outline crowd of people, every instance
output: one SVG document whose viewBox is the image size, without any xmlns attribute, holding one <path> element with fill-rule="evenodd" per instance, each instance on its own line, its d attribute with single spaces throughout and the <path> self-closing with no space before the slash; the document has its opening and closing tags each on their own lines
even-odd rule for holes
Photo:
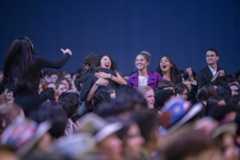
<svg viewBox="0 0 240 160">
<path fill-rule="evenodd" d="M 205 54 L 206 60 L 206 65 L 200 72 L 195 72 L 191 67 L 180 70 L 169 56 L 163 56 L 159 58 L 159 64 L 154 71 L 149 70 L 152 55 L 147 51 L 142 51 L 135 56 L 135 71 L 127 75 L 122 75 L 112 57 L 107 52 L 100 55 L 91 54 L 84 58 L 84 62 L 76 72 L 72 73 L 60 70 L 72 56 L 72 49 L 60 49 L 62 56 L 57 60 L 51 61 L 40 57 L 35 51 L 32 41 L 26 36 L 13 41 L 6 54 L 3 69 L 0 73 L 0 160 L 7 160 L 236 160 L 240 159 L 240 70 L 234 74 L 226 73 L 220 65 L 220 55 L 217 49 L 207 49 Z"/>
</svg>

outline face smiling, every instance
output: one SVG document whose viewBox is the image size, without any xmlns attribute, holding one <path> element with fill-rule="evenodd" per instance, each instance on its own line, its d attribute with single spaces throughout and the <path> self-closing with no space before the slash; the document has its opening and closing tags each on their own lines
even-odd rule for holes
<svg viewBox="0 0 240 160">
<path fill-rule="evenodd" d="M 103 56 L 100 61 L 100 67 L 108 69 L 111 69 L 112 64 L 111 59 L 107 56 Z"/>
<path fill-rule="evenodd" d="M 160 68 L 162 72 L 166 72 L 170 71 L 170 70 L 172 66 L 171 62 L 170 61 L 167 57 L 162 57 L 160 60 Z"/>
<path fill-rule="evenodd" d="M 138 70 L 142 70 L 147 68 L 148 64 L 149 64 L 146 59 L 143 55 L 138 55 L 135 60 L 135 65 Z"/>
</svg>

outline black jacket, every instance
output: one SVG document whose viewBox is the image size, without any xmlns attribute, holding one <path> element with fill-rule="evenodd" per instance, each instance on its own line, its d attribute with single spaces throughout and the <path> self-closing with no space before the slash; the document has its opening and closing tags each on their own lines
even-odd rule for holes
<svg viewBox="0 0 240 160">
<path fill-rule="evenodd" d="M 217 80 L 212 81 L 213 75 L 208 66 L 205 67 L 201 70 L 197 76 L 197 79 L 199 88 L 203 87 L 204 86 L 214 84 L 214 82 Z M 220 69 L 222 68 L 218 67 L 217 71 L 222 70 Z"/>
</svg>

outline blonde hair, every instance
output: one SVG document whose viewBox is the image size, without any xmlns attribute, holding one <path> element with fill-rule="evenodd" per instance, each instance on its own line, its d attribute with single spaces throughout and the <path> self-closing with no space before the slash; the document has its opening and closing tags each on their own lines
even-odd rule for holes
<svg viewBox="0 0 240 160">
<path fill-rule="evenodd" d="M 142 51 L 138 54 L 144 56 L 147 61 L 150 62 L 151 56 L 150 52 L 144 50 Z"/>
</svg>

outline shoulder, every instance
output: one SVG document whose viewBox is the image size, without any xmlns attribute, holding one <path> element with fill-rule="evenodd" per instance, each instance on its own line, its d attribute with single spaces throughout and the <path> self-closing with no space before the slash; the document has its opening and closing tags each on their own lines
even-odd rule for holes
<svg viewBox="0 0 240 160">
<path fill-rule="evenodd" d="M 199 73 L 200 74 L 205 74 L 205 73 L 210 71 L 208 66 L 206 66 L 200 70 Z"/>
<path fill-rule="evenodd" d="M 149 77 L 153 77 L 160 78 L 162 76 L 157 72 L 150 72 L 152 71 L 148 72 Z"/>
<path fill-rule="evenodd" d="M 134 80 L 138 78 L 138 73 L 136 71 L 134 74 L 133 72 L 130 76 L 129 74 L 128 81 L 130 81 Z"/>
</svg>

